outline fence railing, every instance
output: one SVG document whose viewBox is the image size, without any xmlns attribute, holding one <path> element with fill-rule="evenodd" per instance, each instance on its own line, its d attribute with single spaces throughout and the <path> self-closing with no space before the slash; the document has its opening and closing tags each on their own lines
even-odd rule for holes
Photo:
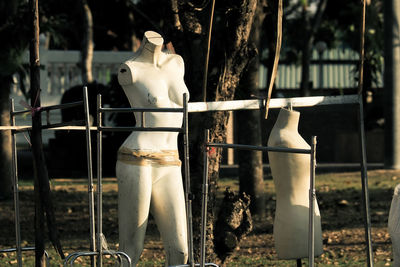
<svg viewBox="0 0 400 267">
<path fill-rule="evenodd" d="M 59 104 L 63 93 L 71 87 L 82 84 L 80 64 L 80 51 L 48 50 L 42 46 L 40 47 L 41 77 L 41 99 L 42 105 L 52 105 Z M 314 88 L 334 89 L 352 88 L 356 87 L 355 72 L 358 56 L 356 52 L 349 50 L 338 49 L 334 50 L 326 50 L 322 54 L 318 54 L 316 50 L 313 50 L 310 69 L 310 79 Z M 132 57 L 133 52 L 98 51 L 94 51 L 93 58 L 93 78 L 98 82 L 104 84 L 108 84 L 117 71 L 119 64 Z M 276 89 L 298 89 L 301 81 L 301 66 L 282 61 L 279 66 L 276 84 Z M 21 99 L 25 100 L 20 89 L 22 84 L 29 89 L 29 72 L 22 76 L 14 75 L 14 84 L 11 95 L 15 100 L 17 108 Z M 263 65 L 260 69 L 260 78 L 259 85 L 263 89 L 266 85 L 267 71 Z M 30 119 L 25 117 L 25 121 L 17 122 L 26 125 L 30 123 Z M 24 56 L 24 62 L 29 63 L 29 51 Z M 51 120 L 60 121 L 59 114 L 55 114 Z"/>
<path fill-rule="evenodd" d="M 357 66 L 359 59 L 358 53 L 349 49 L 333 49 L 331 50 L 326 50 L 320 54 L 315 50 L 313 50 L 310 68 L 310 81 L 313 89 L 338 89 L 357 88 Z M 299 89 L 301 81 L 301 65 L 287 62 L 283 60 L 279 64 L 277 77 L 276 78 L 276 89 Z M 265 88 L 267 85 L 266 76 L 267 78 L 267 69 L 263 66 L 261 66 L 260 71 L 260 81 L 259 79 L 260 88 Z M 378 72 L 376 84 L 372 85 L 379 89 L 383 87 L 383 77 Z"/>
<path fill-rule="evenodd" d="M 59 104 L 63 93 L 71 87 L 82 84 L 82 79 L 80 65 L 80 51 L 48 50 L 41 46 L 39 51 L 41 67 L 40 76 L 41 100 L 42 106 L 53 105 Z M 117 73 L 118 66 L 123 62 L 132 57 L 133 52 L 95 51 L 94 51 L 93 56 L 93 77 L 97 82 L 105 84 L 109 83 L 113 75 Z M 19 103 L 21 100 L 26 101 L 25 97 L 20 89 L 22 85 L 26 88 L 30 88 L 29 74 L 27 69 L 23 75 L 15 74 L 13 87 L 11 92 L 11 96 L 15 101 L 17 110 L 22 108 Z M 31 125 L 31 119 L 28 116 L 17 119 L 17 125 Z M 54 113 L 50 119 L 51 123 L 59 122 L 61 114 L 59 111 Z M 52 138 L 55 134 L 51 131 L 45 131 L 43 137 L 44 143 L 47 143 L 49 138 Z M 23 63 L 29 63 L 29 52 L 27 51 L 23 58 Z M 23 136 L 18 136 L 18 144 L 27 142 Z"/>
</svg>

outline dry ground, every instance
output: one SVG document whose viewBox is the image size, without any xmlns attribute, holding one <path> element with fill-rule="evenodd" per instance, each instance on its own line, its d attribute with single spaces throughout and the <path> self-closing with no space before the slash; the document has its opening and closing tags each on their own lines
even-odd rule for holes
<svg viewBox="0 0 400 267">
<path fill-rule="evenodd" d="M 324 254 L 316 259 L 316 266 L 334 265 L 347 266 L 366 266 L 365 239 L 361 201 L 360 176 L 358 172 L 323 174 L 317 175 L 317 195 L 322 221 L 324 245 Z M 62 244 L 66 253 L 88 250 L 89 228 L 87 187 L 83 179 L 57 179 L 52 181 L 52 187 Z M 267 208 L 265 217 L 254 217 L 254 230 L 245 238 L 241 241 L 240 245 L 226 261 L 226 266 L 296 266 L 295 262 L 278 260 L 274 248 L 272 232 L 275 201 L 273 180 L 267 175 L 265 180 L 267 195 Z M 400 173 L 394 171 L 377 170 L 369 172 L 369 191 L 371 203 L 372 235 L 375 266 L 391 266 L 392 262 L 391 243 L 387 228 L 387 220 L 394 186 L 400 181 Z M 117 249 L 118 245 L 117 220 L 117 190 L 115 179 L 109 178 L 104 180 L 103 210 L 104 214 L 103 226 L 105 235 L 111 249 Z M 33 188 L 30 182 L 21 182 L 20 186 L 22 239 L 24 245 L 33 245 L 34 241 L 33 232 Z M 157 229 L 152 220 L 150 220 L 141 266 L 161 266 L 164 258 L 162 246 Z M 0 202 L 0 249 L 15 246 L 12 199 Z M 0 253 L 0 265 L 16 265 L 15 254 Z M 237 191 L 238 183 L 236 179 L 222 179 L 219 184 L 221 193 L 228 186 Z M 52 266 L 59 266 L 62 262 L 57 257 L 48 243 L 48 249 L 52 258 Z M 31 266 L 30 260 L 31 256 L 27 254 L 24 258 L 27 266 Z M 79 265 L 85 265 L 84 261 Z"/>
</svg>

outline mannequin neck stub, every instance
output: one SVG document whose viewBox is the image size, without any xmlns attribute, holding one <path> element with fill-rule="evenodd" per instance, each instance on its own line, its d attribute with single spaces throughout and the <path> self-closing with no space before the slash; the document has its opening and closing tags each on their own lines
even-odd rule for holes
<svg viewBox="0 0 400 267">
<path fill-rule="evenodd" d="M 149 31 L 147 31 L 144 35 L 141 47 L 138 52 L 138 56 L 136 57 L 135 61 L 151 63 L 155 65 L 159 62 L 160 57 L 162 53 L 163 39 L 161 35 L 155 32 Z"/>
<path fill-rule="evenodd" d="M 298 125 L 299 121 L 300 113 L 296 111 L 292 111 L 285 109 L 281 109 L 274 127 L 278 127 L 280 129 L 287 129 L 291 131 L 298 131 Z"/>
</svg>

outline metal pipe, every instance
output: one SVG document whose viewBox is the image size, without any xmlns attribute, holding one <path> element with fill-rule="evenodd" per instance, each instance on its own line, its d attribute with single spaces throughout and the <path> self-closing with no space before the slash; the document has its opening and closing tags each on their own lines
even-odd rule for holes
<svg viewBox="0 0 400 267">
<path fill-rule="evenodd" d="M 204 136 L 204 142 L 205 142 L 203 158 L 203 176 L 202 195 L 202 199 L 201 222 L 201 236 L 200 259 L 200 266 L 203 267 L 205 266 L 205 255 L 206 237 L 207 221 L 206 217 L 207 213 L 208 183 L 208 154 L 209 134 L 209 130 L 206 130 Z"/>
<path fill-rule="evenodd" d="M 79 252 L 73 253 L 69 255 L 68 256 L 64 262 L 64 266 L 67 266 L 69 262 L 70 267 L 71 266 L 73 266 L 75 261 L 80 257 L 85 256 L 94 256 L 98 255 L 98 252 L 94 251 L 89 251 L 91 252 Z M 109 250 L 105 250 L 104 252 L 103 250 L 103 255 L 106 255 L 117 256 L 118 260 L 119 260 L 121 256 L 125 258 L 128 263 L 129 266 L 131 266 L 131 260 L 129 256 L 124 252 Z"/>
<path fill-rule="evenodd" d="M 101 97 L 100 93 L 97 97 L 97 123 L 98 127 L 97 134 L 97 252 L 98 250 L 97 265 L 98 267 L 102 267 L 102 133 L 101 129 L 102 121 L 102 114 L 100 111 L 102 103 L 101 102 Z"/>
<path fill-rule="evenodd" d="M 61 127 L 66 126 L 81 126 L 85 125 L 85 121 L 83 120 L 73 120 L 75 121 L 66 122 L 56 123 L 44 125 L 41 126 L 41 129 L 49 129 Z"/>
<path fill-rule="evenodd" d="M 135 107 L 127 108 L 113 108 L 103 107 L 99 110 L 102 112 L 110 112 L 121 113 L 140 112 L 153 112 L 166 113 L 171 112 L 176 113 L 183 112 L 183 108 L 143 108 L 145 107 L 139 108 L 133 108 Z"/>
<path fill-rule="evenodd" d="M 360 95 L 359 98 L 359 121 L 360 119 L 359 128 L 360 151 L 361 165 L 361 173 L 362 193 L 362 197 L 364 209 L 364 216 L 365 236 L 366 242 L 367 266 L 373 266 L 374 264 L 372 247 L 371 228 L 371 223 L 369 199 L 368 182 L 367 168 L 366 149 L 365 139 L 364 122 L 364 115 L 362 95 Z"/>
<path fill-rule="evenodd" d="M 145 127 L 145 123 L 144 112 L 140 112 L 140 125 L 139 123 L 140 127 Z"/>
<path fill-rule="evenodd" d="M 41 107 L 42 112 L 43 111 L 47 111 L 59 109 L 65 109 L 73 107 L 77 107 L 83 105 L 83 101 L 79 101 L 75 102 L 67 103 L 62 104 L 46 106 Z"/>
<path fill-rule="evenodd" d="M 186 92 L 183 96 L 183 132 L 184 154 L 184 162 L 185 184 L 185 198 L 187 218 L 187 224 L 188 232 L 187 230 L 188 238 L 188 261 L 191 267 L 194 267 L 194 261 L 193 240 L 193 234 L 192 205 L 192 201 L 190 179 L 190 175 L 189 152 L 189 139 L 188 132 L 189 134 L 188 123 L 188 114 L 187 107 L 188 101 Z"/>
<path fill-rule="evenodd" d="M 113 131 L 117 132 L 124 131 L 131 131 L 158 132 L 183 132 L 182 128 L 172 127 L 119 127 L 113 126 L 109 127 L 99 126 L 99 130 L 104 131 Z"/>
<path fill-rule="evenodd" d="M 94 211 L 95 207 L 94 202 L 93 179 L 93 174 L 92 153 L 91 140 L 89 111 L 88 94 L 87 88 L 88 87 L 84 86 L 83 93 L 84 102 L 85 124 L 86 128 L 87 160 L 88 184 L 88 190 L 89 212 L 90 234 L 90 251 L 96 251 L 95 238 L 95 213 Z M 91 258 L 91 265 L 92 267 L 96 265 L 95 257 L 93 255 Z"/>
<path fill-rule="evenodd" d="M 122 256 L 127 260 L 129 267 L 133 264 L 132 263 L 130 257 L 125 252 L 117 251 L 113 253 L 120 256 Z"/>
<path fill-rule="evenodd" d="M 56 105 L 46 106 L 40 107 L 40 111 L 48 111 L 58 109 L 64 109 L 78 106 L 82 105 L 83 101 L 77 101 L 79 102 L 74 102 L 62 104 Z M 20 115 L 31 112 L 31 109 L 26 109 L 24 110 L 14 111 L 10 114 L 15 115 Z"/>
<path fill-rule="evenodd" d="M 250 150 L 256 150 L 267 151 L 278 152 L 293 153 L 306 154 L 310 154 L 311 150 L 309 149 L 296 149 L 292 148 L 274 147 L 268 147 L 251 145 L 235 144 L 214 143 L 208 143 L 207 146 L 210 147 L 231 148 L 235 149 Z"/>
<path fill-rule="evenodd" d="M 314 243 L 315 231 L 314 227 L 315 207 L 315 197 L 316 199 L 315 192 L 315 178 L 316 156 L 316 136 L 312 136 L 311 138 L 311 142 L 310 165 L 310 178 L 309 201 L 309 240 L 308 244 L 309 267 L 314 267 L 314 262 L 315 248 Z"/>
<path fill-rule="evenodd" d="M 13 184 L 14 207 L 15 230 L 16 240 L 16 249 L 17 261 L 18 267 L 22 267 L 22 258 L 21 243 L 20 222 L 19 199 L 18 173 L 17 150 L 16 143 L 16 139 L 15 132 L 13 131 L 11 132 L 12 152 L 12 162 L 13 166 L 12 171 L 13 177 L 12 186 Z M 12 98 L 10 101 L 10 122 L 11 126 L 15 126 L 15 118 L 13 114 L 14 110 L 14 101 Z"/>
</svg>

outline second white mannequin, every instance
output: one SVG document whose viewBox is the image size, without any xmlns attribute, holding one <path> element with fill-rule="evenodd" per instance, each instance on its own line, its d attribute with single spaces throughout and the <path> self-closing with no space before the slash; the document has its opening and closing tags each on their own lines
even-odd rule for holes
<svg viewBox="0 0 400 267">
<path fill-rule="evenodd" d="M 279 259 L 299 259 L 308 257 L 309 201 L 310 175 L 310 156 L 305 154 L 300 154 L 276 152 L 268 152 L 269 161 L 277 195 L 276 204 L 276 209 L 273 232 L 277 254 Z M 298 132 L 299 112 L 281 109 L 276 122 L 271 132 L 268 142 L 268 146 L 273 147 L 282 147 L 289 148 L 310 149 L 310 147 Z M 318 206 L 315 199 L 315 215 L 314 219 L 315 239 L 315 256 L 323 254 L 322 241 L 321 220 Z"/>
</svg>

